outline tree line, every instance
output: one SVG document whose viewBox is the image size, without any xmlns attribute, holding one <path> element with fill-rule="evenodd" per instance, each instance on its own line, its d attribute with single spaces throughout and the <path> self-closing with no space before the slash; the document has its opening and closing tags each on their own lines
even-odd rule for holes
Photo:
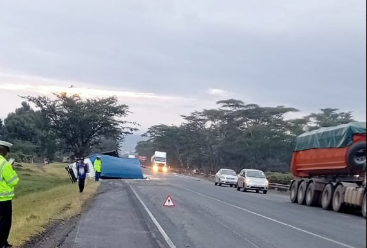
<svg viewBox="0 0 367 248">
<path fill-rule="evenodd" d="M 20 107 L 10 114 L 3 120 L 0 119 L 0 139 L 9 141 L 15 145 L 9 155 L 19 161 L 31 162 L 35 160 L 41 161 L 47 157 L 50 161 L 57 160 L 61 161 L 63 157 L 76 157 L 85 156 L 95 152 L 118 150 L 123 139 L 126 135 L 132 134 L 136 129 L 137 123 L 128 122 L 126 118 L 130 112 L 128 106 L 123 104 L 119 104 L 117 98 L 113 97 L 93 99 L 82 99 L 78 94 L 70 95 L 64 93 L 60 93 L 51 98 L 46 96 L 24 96 Z M 36 109 L 31 108 L 30 103 L 34 104 Z"/>
<path fill-rule="evenodd" d="M 198 169 L 206 173 L 214 173 L 220 168 L 226 167 L 239 171 L 244 167 L 279 172 L 288 172 L 296 137 L 305 132 L 322 127 L 333 126 L 353 121 L 352 112 L 341 112 L 335 108 L 329 108 L 321 109 L 319 113 L 313 113 L 305 117 L 294 119 L 286 119 L 287 114 L 300 111 L 295 108 L 281 106 L 273 107 L 265 107 L 254 104 L 245 104 L 243 101 L 232 99 L 217 102 L 217 108 L 194 112 L 186 116 L 182 116 L 184 122 L 180 125 L 156 125 L 151 127 L 143 136 L 147 137 L 147 141 L 139 142 L 136 148 L 137 154 L 151 157 L 156 150 L 168 152 L 168 161 L 172 167 L 187 169 Z"/>
</svg>

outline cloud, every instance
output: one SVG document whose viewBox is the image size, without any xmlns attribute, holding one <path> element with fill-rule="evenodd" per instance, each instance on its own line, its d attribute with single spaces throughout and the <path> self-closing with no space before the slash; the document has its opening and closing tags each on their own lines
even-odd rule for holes
<svg viewBox="0 0 367 248">
<path fill-rule="evenodd" d="M 229 92 L 225 90 L 221 89 L 210 89 L 206 92 L 210 95 L 220 97 L 227 97 L 229 94 Z"/>
<path fill-rule="evenodd" d="M 295 1 L 291 0 L 278 1 L 270 0 L 232 0 L 225 4 L 220 0 L 141 0 L 137 1 L 119 0 L 98 1 L 76 0 L 57 1 L 39 0 L 26 6 L 21 0 L 2 1 L 0 12 L 0 71 L 18 75 L 0 79 L 0 85 L 10 84 L 18 85 L 17 90 L 2 90 L 7 98 L 25 92 L 35 93 L 53 90 L 67 89 L 72 84 L 87 95 L 119 94 L 120 101 L 130 105 L 143 124 L 177 121 L 179 115 L 197 109 L 209 108 L 219 98 L 237 98 L 246 102 L 270 106 L 283 105 L 294 107 L 308 113 L 326 107 L 334 107 L 354 111 L 358 119 L 366 119 L 366 1 L 322 0 Z"/>
<path fill-rule="evenodd" d="M 15 108 L 19 107 L 21 100 L 18 95 L 47 95 L 52 96 L 52 93 L 66 92 L 69 94 L 78 94 L 83 98 L 116 96 L 120 103 L 127 104 L 132 112 L 128 118 L 132 121 L 139 123 L 141 126 L 142 132 L 151 126 L 159 123 L 170 124 L 180 124 L 182 121 L 181 114 L 188 114 L 195 110 L 214 107 L 215 103 L 205 98 L 199 98 L 187 97 L 164 94 L 159 94 L 151 92 L 143 92 L 132 89 L 124 91 L 123 87 L 101 86 L 97 86 L 91 83 L 79 81 L 60 80 L 17 73 L 17 72 L 0 72 L 0 99 L 8 104 L 0 104 L 0 118 L 5 118 L 9 112 L 13 112 Z"/>
<path fill-rule="evenodd" d="M 78 94 L 83 97 L 87 98 L 94 97 L 101 97 L 116 96 L 122 98 L 127 98 L 144 100 L 167 101 L 183 101 L 190 100 L 183 97 L 175 96 L 162 95 L 146 92 L 142 92 L 126 91 L 119 88 L 112 89 L 112 87 L 106 88 L 101 86 L 97 87 L 87 82 L 67 81 L 24 75 L 20 75 L 0 72 L 0 90 L 20 92 L 42 94 L 46 94 L 65 92 L 69 94 Z M 83 85 L 85 86 L 78 87 L 78 85 Z M 93 88 L 86 87 L 88 85 Z"/>
</svg>

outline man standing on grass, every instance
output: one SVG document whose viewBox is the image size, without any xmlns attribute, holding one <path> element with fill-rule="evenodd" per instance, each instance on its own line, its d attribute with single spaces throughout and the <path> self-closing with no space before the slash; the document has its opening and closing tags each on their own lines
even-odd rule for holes
<svg viewBox="0 0 367 248">
<path fill-rule="evenodd" d="M 77 163 L 76 166 L 77 174 L 79 189 L 80 193 L 83 193 L 85 185 L 86 178 L 87 176 L 88 171 L 89 173 L 88 165 L 84 163 L 84 158 L 80 158 Z"/>
<path fill-rule="evenodd" d="M 15 195 L 14 192 L 14 187 L 19 183 L 19 179 L 16 173 L 13 169 L 11 164 L 4 158 L 10 150 L 13 145 L 9 143 L 4 141 L 0 141 L 0 248 L 7 248 L 12 247 L 8 242 L 8 238 L 10 233 L 12 222 L 12 201 Z"/>
<path fill-rule="evenodd" d="M 100 156 L 98 156 L 95 161 L 94 164 L 94 169 L 96 173 L 95 176 L 95 181 L 98 182 L 100 178 L 102 170 L 102 161 Z"/>
</svg>

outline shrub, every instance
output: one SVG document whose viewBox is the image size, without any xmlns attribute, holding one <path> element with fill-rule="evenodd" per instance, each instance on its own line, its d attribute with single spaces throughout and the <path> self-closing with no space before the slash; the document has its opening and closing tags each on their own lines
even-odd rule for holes
<svg viewBox="0 0 367 248">
<path fill-rule="evenodd" d="M 270 172 L 269 172 L 266 173 L 268 179 L 270 183 L 275 183 L 280 184 L 289 185 L 291 180 L 293 179 L 293 176 L 289 173 Z"/>
</svg>

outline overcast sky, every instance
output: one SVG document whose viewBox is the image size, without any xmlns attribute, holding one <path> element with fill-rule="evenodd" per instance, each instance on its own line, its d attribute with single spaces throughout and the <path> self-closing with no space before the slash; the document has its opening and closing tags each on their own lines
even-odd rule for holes
<svg viewBox="0 0 367 248">
<path fill-rule="evenodd" d="M 89 97 L 117 95 L 122 103 L 128 104 L 134 113 L 129 119 L 140 123 L 143 129 L 158 123 L 172 124 L 181 122 L 179 115 L 214 106 L 216 100 L 232 98 L 262 105 L 287 105 L 302 110 L 301 115 L 326 107 L 332 107 L 354 111 L 356 118 L 364 121 L 366 117 L 366 0 L 278 0 L 121 0 L 65 0 L 61 1 L 39 0 L 0 0 L 0 119 L 20 105 L 21 100 L 17 95 L 36 94 L 62 91 L 71 85 L 75 86 L 74 90 Z"/>
</svg>

